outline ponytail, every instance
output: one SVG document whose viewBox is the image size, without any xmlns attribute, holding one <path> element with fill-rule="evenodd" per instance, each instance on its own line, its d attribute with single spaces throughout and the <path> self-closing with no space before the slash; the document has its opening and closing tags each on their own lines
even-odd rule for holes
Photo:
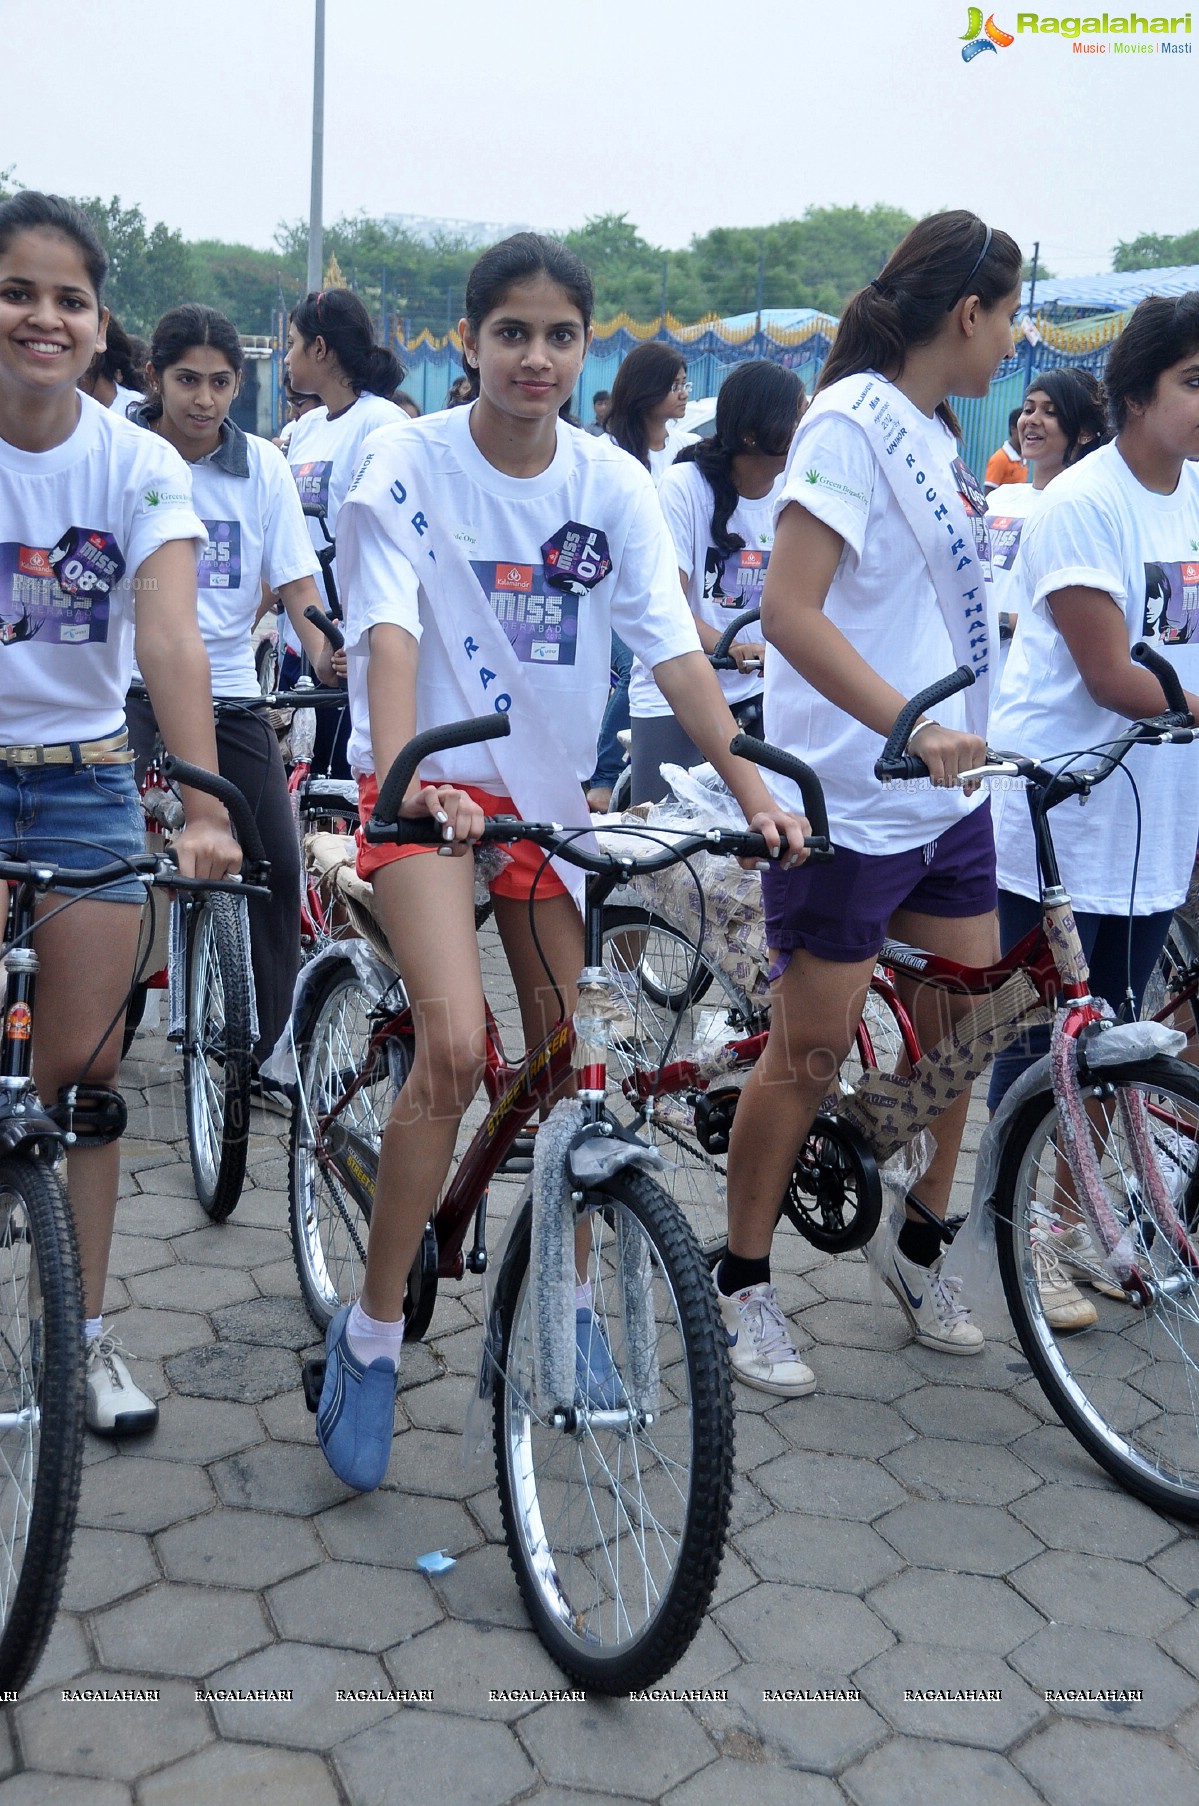
<svg viewBox="0 0 1199 1806">
<path fill-rule="evenodd" d="M 360 394 L 365 391 L 389 399 L 404 379 L 404 371 L 395 355 L 388 349 L 375 344 L 373 323 L 362 301 L 347 288 L 310 292 L 291 312 L 290 321 L 307 346 L 321 336 L 337 361 L 348 382 Z"/>
<path fill-rule="evenodd" d="M 714 548 L 727 555 L 744 549 L 744 539 L 729 530 L 729 521 L 741 498 L 732 475 L 733 460 L 740 453 L 784 457 L 791 444 L 805 396 L 804 386 L 796 373 L 771 360 L 754 360 L 734 367 L 718 393 L 714 436 L 683 448 L 674 462 L 695 462 L 713 492 L 711 535 Z"/>
</svg>

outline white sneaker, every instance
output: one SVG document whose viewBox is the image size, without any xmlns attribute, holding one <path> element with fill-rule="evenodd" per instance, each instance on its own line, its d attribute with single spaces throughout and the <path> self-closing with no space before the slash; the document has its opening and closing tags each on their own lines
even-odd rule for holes
<svg viewBox="0 0 1199 1806">
<path fill-rule="evenodd" d="M 1093 1289 L 1108 1297 L 1121 1300 L 1126 1296 L 1124 1290 L 1106 1268 L 1106 1263 L 1087 1226 L 1081 1222 L 1067 1224 L 1056 1211 L 1043 1214 L 1042 1223 L 1052 1233 L 1054 1251 L 1061 1266 L 1071 1273 L 1086 1280 Z"/>
<path fill-rule="evenodd" d="M 1059 1237 L 1046 1228 L 1034 1227 L 1029 1234 L 1035 1279 L 1046 1320 L 1052 1328 L 1066 1333 L 1091 1328 L 1098 1320 L 1098 1313 L 1093 1303 L 1086 1299 L 1066 1274 L 1059 1259 Z"/>
<path fill-rule="evenodd" d="M 158 1405 L 135 1385 L 121 1356 L 122 1346 L 111 1331 L 106 1331 L 86 1344 L 85 1357 L 85 1412 L 87 1425 L 99 1434 L 118 1436 L 144 1433 L 158 1424 Z"/>
<path fill-rule="evenodd" d="M 717 1290 L 720 1312 L 728 1336 L 730 1361 L 734 1377 L 755 1388 L 785 1397 L 801 1397 L 813 1392 L 817 1383 L 813 1371 L 802 1362 L 791 1340 L 786 1320 L 777 1302 L 775 1285 L 763 1281 L 727 1296 Z"/>
<path fill-rule="evenodd" d="M 943 1254 L 928 1268 L 905 1258 L 893 1242 L 888 1249 L 883 1267 L 883 1277 L 907 1316 L 918 1342 L 941 1351 L 965 1355 L 981 1354 L 984 1346 L 984 1335 L 970 1320 L 968 1311 L 957 1301 L 962 1281 L 943 1276 Z"/>
</svg>

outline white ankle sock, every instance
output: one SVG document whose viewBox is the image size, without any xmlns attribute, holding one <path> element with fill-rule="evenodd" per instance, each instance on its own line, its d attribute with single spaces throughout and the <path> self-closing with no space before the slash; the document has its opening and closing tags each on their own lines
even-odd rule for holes
<svg viewBox="0 0 1199 1806">
<path fill-rule="evenodd" d="M 576 1285 L 576 1294 L 575 1298 L 576 1310 L 590 1308 L 592 1304 L 593 1293 L 590 1279 Z"/>
<path fill-rule="evenodd" d="M 84 1321 L 84 1338 L 85 1346 L 100 1337 L 103 1331 L 103 1317 L 99 1317 L 88 1319 Z"/>
<path fill-rule="evenodd" d="M 347 1340 L 354 1355 L 367 1366 L 379 1359 L 385 1360 L 398 1370 L 404 1329 L 404 1317 L 397 1322 L 371 1319 L 362 1309 L 359 1301 L 354 1301 L 346 1326 Z"/>
</svg>

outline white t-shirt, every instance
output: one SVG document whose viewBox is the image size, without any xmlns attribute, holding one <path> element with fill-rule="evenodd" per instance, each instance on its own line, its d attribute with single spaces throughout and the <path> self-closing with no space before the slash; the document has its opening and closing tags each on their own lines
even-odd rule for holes
<svg viewBox="0 0 1199 1806">
<path fill-rule="evenodd" d="M 1019 613 L 1022 596 L 1028 601 L 1018 574 L 1020 548 L 1027 523 L 1042 505 L 1048 490 L 1036 490 L 1031 483 L 1000 485 L 987 492 L 987 522 L 991 545 L 993 599 L 997 611 Z"/>
<path fill-rule="evenodd" d="M 141 405 L 145 399 L 144 395 L 139 391 L 115 384 L 115 395 L 109 406 L 110 410 L 125 418 L 129 407 L 136 404 Z"/>
<path fill-rule="evenodd" d="M 1199 689 L 1199 469 L 1185 462 L 1175 492 L 1167 497 L 1143 488 L 1128 468 L 1115 444 L 1102 447 L 1054 480 L 1026 534 L 1021 558 L 1031 606 L 1023 609 L 992 711 L 988 738 L 998 750 L 1013 750 L 1043 761 L 1054 754 L 1089 748 L 1118 737 L 1128 722 L 1093 701 L 1046 603 L 1048 595 L 1078 585 L 1108 593 L 1124 617 L 1130 647 L 1144 637 L 1177 666 L 1184 687 Z M 1135 747 L 1123 764 L 1139 791 L 1143 825 L 1133 915 L 1175 908 L 1186 897 L 1199 831 L 1199 747 Z M 1128 914 L 1136 838 L 1136 807 L 1130 782 L 1117 773 L 1095 789 L 1084 807 L 1072 799 L 1056 807 L 1049 818 L 1063 882 L 1077 909 L 1085 913 Z M 1030 816 L 1022 787 L 997 793 L 994 802 L 1000 887 L 1028 897 L 1039 896 Z"/>
<path fill-rule="evenodd" d="M 372 432 L 408 419 L 390 400 L 364 391 L 350 407 L 331 419 L 327 407 L 314 408 L 294 421 L 286 457 L 302 503 L 318 502 L 324 507 L 329 536 L 335 537 L 338 515 L 361 455 L 363 443 Z M 328 544 L 317 520 L 306 519 L 313 549 L 320 551 Z M 286 616 L 282 623 L 286 645 L 298 653 L 300 644 Z"/>
<path fill-rule="evenodd" d="M 693 613 L 722 634 L 736 614 L 759 605 L 774 534 L 774 508 L 783 483 L 782 472 L 766 496 L 754 500 L 741 497 L 729 520 L 729 531 L 745 540 L 743 551 L 722 554 L 712 543 L 713 490 L 696 463 L 671 466 L 658 485 L 658 499 L 674 543 L 677 566 L 687 579 L 686 599 Z M 630 713 L 634 718 L 667 717 L 672 711 L 649 672 L 635 660 L 630 681 Z M 726 699 L 732 705 L 762 692 L 762 673 L 742 674 L 734 671 L 718 673 Z M 740 642 L 760 642 L 760 629 L 752 627 L 738 635 Z"/>
<path fill-rule="evenodd" d="M 319 568 L 299 498 L 284 457 L 269 441 L 240 433 L 226 435 L 217 452 L 190 465 L 194 505 L 207 530 L 208 540 L 198 570 L 198 612 L 200 631 L 210 658 L 214 697 L 253 697 L 258 691 L 251 634 L 264 577 L 272 590 L 305 576 L 319 577 Z M 243 461 L 244 454 L 245 474 L 236 474 Z"/>
<path fill-rule="evenodd" d="M 347 756 L 354 772 L 373 771 L 366 688 L 369 628 L 384 622 L 397 623 L 418 638 L 432 610 L 443 633 L 456 596 L 436 561 L 438 544 L 454 538 L 470 560 L 480 593 L 496 613 L 534 691 L 541 694 L 581 785 L 590 774 L 609 686 L 611 630 L 615 630 L 650 665 L 699 649 L 697 632 L 680 590 L 675 554 L 647 473 L 616 446 L 558 422 L 556 455 L 545 473 L 530 479 L 511 478 L 494 468 L 475 446 L 469 425 L 472 408 L 464 406 L 390 428 L 366 449 L 386 456 L 406 491 L 404 507 L 423 518 L 422 536 L 431 555 L 417 571 L 377 524 L 371 508 L 346 499 L 342 535 L 347 555 L 346 635 L 352 732 Z M 462 717 L 461 695 L 437 634 L 422 641 L 418 683 L 418 730 Z M 505 788 L 486 742 L 442 754 L 421 766 L 424 778 L 465 783 L 503 794 Z M 589 544 L 593 562 L 611 561 L 608 573 L 560 588 L 548 581 L 569 543 Z"/>
<path fill-rule="evenodd" d="M 823 611 L 871 667 L 908 698 L 955 669 L 958 662 L 923 553 L 862 430 L 851 421 L 828 414 L 799 424 L 776 505 L 776 520 L 791 501 L 799 504 L 845 539 L 845 545 Z M 893 854 L 931 843 L 984 800 L 923 784 L 883 786 L 872 771 L 884 743 L 878 735 L 823 696 L 778 653 L 767 648 L 764 710 L 766 739 L 797 754 L 815 769 L 824 787 L 833 842 L 865 855 Z M 937 707 L 936 717 L 945 727 L 966 730 L 965 703 L 960 693 Z M 798 806 L 793 785 L 772 777 L 771 786 L 790 807 Z M 813 484 L 808 475 L 818 457 L 820 480 Z"/>
<path fill-rule="evenodd" d="M 648 453 L 650 474 L 656 486 L 660 484 L 668 469 L 672 468 L 679 451 L 698 441 L 698 435 L 683 430 L 674 422 L 669 422 L 666 429 L 666 443 L 661 450 L 649 449 Z"/>
<path fill-rule="evenodd" d="M 0 440 L 0 743 L 53 744 L 104 737 L 123 726 L 125 697 L 133 666 L 134 578 L 145 560 L 166 542 L 182 539 L 204 545 L 205 531 L 193 508 L 188 467 L 172 446 L 80 393 L 78 426 L 64 443 L 46 452 L 24 452 Z M 153 592 L 140 595 L 137 607 L 153 608 Z"/>
</svg>

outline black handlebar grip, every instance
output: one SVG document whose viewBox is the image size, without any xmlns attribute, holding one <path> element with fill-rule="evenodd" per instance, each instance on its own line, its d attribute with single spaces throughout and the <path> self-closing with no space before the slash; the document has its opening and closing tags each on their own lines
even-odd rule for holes
<svg viewBox="0 0 1199 1806">
<path fill-rule="evenodd" d="M 334 650 L 341 650 L 345 645 L 344 635 L 336 624 L 314 603 L 304 610 L 304 617 L 315 626 L 330 643 Z"/>
<path fill-rule="evenodd" d="M 813 837 L 829 839 L 828 818 L 822 786 L 815 772 L 798 758 L 753 736 L 740 732 L 731 742 L 729 750 L 736 756 L 748 759 L 757 765 L 794 781 L 799 787 L 803 800 L 804 812 L 810 824 Z"/>
<path fill-rule="evenodd" d="M 1163 690 L 1169 711 L 1184 716 L 1188 724 L 1192 720 L 1178 674 L 1171 662 L 1145 641 L 1141 639 L 1131 650 L 1132 659 L 1150 671 L 1158 680 Z"/>
<path fill-rule="evenodd" d="M 929 777 L 929 771 L 924 761 L 915 755 L 901 754 L 889 759 L 884 753 L 876 762 L 874 768 L 875 776 L 882 782 L 904 779 L 924 779 Z"/>
<path fill-rule="evenodd" d="M 886 740 L 881 756 L 875 767 L 876 775 L 880 775 L 878 766 L 886 764 L 888 777 L 928 775 L 922 768 L 920 772 L 900 771 L 893 769 L 904 750 L 911 731 L 919 717 L 945 699 L 972 686 L 976 680 L 974 672 L 964 665 L 911 698 L 900 712 Z"/>
<path fill-rule="evenodd" d="M 743 611 L 729 623 L 709 656 L 710 660 L 723 659 L 728 655 L 733 642 L 741 631 L 760 619 L 761 606 Z M 715 669 L 728 669 L 728 665 L 715 665 Z"/>
<path fill-rule="evenodd" d="M 207 770 L 191 765 L 168 753 L 163 762 L 163 773 L 171 782 L 197 790 L 212 796 L 226 807 L 247 861 L 254 865 L 266 865 L 266 854 L 255 819 L 245 796 L 235 784 Z"/>
<path fill-rule="evenodd" d="M 368 824 L 365 833 L 368 840 L 372 839 L 371 826 L 375 823 L 388 828 L 394 825 L 412 779 L 423 761 L 432 754 L 464 745 L 507 736 L 511 730 L 506 714 L 494 713 L 427 730 L 411 739 L 397 756 L 380 787 L 372 824 Z"/>
</svg>

